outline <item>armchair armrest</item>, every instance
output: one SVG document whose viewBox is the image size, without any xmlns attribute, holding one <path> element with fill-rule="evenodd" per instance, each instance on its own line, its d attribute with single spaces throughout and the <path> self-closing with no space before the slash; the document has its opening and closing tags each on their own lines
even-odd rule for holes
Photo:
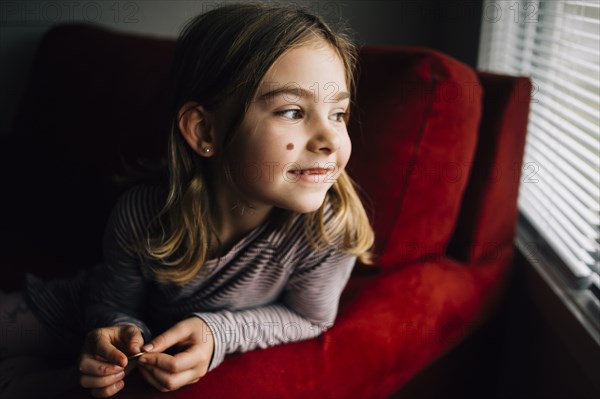
<svg viewBox="0 0 600 399">
<path fill-rule="evenodd" d="M 483 113 L 478 135 L 478 141 L 470 177 L 464 196 L 455 230 L 447 248 L 446 254 L 458 260 L 469 262 L 496 257 L 502 248 L 513 246 L 516 223 L 518 193 L 526 136 L 532 84 L 528 77 L 512 77 L 479 71 L 478 75 L 483 88 Z"/>
<path fill-rule="evenodd" d="M 298 398 L 315 397 L 338 398 L 386 398 L 425 367 L 455 346 L 473 327 L 473 322 L 486 306 L 484 298 L 497 281 L 497 276 L 505 270 L 505 257 L 470 267 L 446 258 L 434 261 L 404 264 L 387 272 L 361 277 L 349 303 L 341 309 L 334 326 L 317 338 L 245 353 L 230 355 L 227 361 L 195 384 L 171 394 L 173 398 L 205 397 L 210 398 Z M 158 399 L 162 395 L 140 384 L 139 397 Z"/>
</svg>

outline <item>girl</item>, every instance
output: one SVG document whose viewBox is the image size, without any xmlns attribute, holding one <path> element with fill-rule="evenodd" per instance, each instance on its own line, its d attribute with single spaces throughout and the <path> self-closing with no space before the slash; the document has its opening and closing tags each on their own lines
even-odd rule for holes
<svg viewBox="0 0 600 399">
<path fill-rule="evenodd" d="M 63 337 L 63 346 L 79 350 L 77 343 L 85 336 L 77 369 L 79 383 L 97 397 L 110 397 L 123 388 L 128 357 L 143 352 L 137 363 L 145 380 L 161 391 L 170 391 L 195 382 L 220 365 L 227 354 L 316 337 L 334 324 L 340 296 L 357 258 L 370 265 L 373 234 L 364 209 L 345 168 L 352 150 L 347 130 L 356 51 L 345 35 L 333 32 L 319 17 L 292 7 L 240 4 L 218 8 L 192 19 L 179 37 L 174 57 L 170 87 L 172 123 L 168 149 L 168 167 L 159 181 L 135 185 L 119 199 L 111 214 L 105 231 L 103 263 L 69 281 L 42 282 L 29 275 L 25 292 L 3 298 L 2 307 L 15 315 L 14 325 L 26 323 L 40 333 L 35 345 L 25 340 L 2 356 L 3 361 L 25 354 L 27 350 L 52 347 L 52 336 Z M 14 380 L 3 387 L 9 390 Z"/>
</svg>

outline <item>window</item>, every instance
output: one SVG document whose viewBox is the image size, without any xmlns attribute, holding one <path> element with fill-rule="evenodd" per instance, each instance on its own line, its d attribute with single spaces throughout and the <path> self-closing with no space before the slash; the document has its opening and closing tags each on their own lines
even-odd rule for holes
<svg viewBox="0 0 600 399">
<path fill-rule="evenodd" d="M 519 229 L 525 231 L 529 248 L 521 248 L 524 252 L 534 250 L 543 255 L 554 270 L 548 270 L 557 278 L 565 292 L 598 331 L 600 315 L 600 277 L 599 273 L 600 231 L 600 106 L 600 2 L 596 0 L 577 1 L 555 0 L 520 1 L 515 0 L 501 1 L 486 0 L 483 7 L 482 29 L 478 63 L 478 69 L 512 75 L 530 76 L 533 86 L 526 145 L 518 203 L 519 209 Z"/>
</svg>

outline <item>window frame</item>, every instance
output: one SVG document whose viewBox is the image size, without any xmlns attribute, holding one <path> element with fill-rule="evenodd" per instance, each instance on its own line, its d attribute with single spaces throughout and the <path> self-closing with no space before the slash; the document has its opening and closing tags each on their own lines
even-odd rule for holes
<svg viewBox="0 0 600 399">
<path fill-rule="evenodd" d="M 600 316 L 600 308 L 597 300 L 589 290 L 573 287 L 567 276 L 568 267 L 531 224 L 523 213 L 519 210 L 514 243 L 515 247 L 515 264 L 524 266 L 525 283 L 534 302 L 547 323 L 554 327 L 555 331 L 565 343 L 592 381 L 597 379 L 595 372 L 600 362 L 600 317 L 593 320 L 593 312 Z"/>
</svg>

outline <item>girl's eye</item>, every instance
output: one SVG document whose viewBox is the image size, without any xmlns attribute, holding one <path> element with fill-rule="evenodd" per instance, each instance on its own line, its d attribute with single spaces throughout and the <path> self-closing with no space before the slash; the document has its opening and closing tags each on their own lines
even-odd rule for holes
<svg viewBox="0 0 600 399">
<path fill-rule="evenodd" d="M 299 118 L 301 111 L 300 109 L 286 109 L 288 110 L 284 110 L 275 112 L 276 115 L 285 117 L 287 119 L 299 119 Z"/>
<path fill-rule="evenodd" d="M 288 109 L 284 110 L 275 112 L 276 116 L 281 116 L 287 119 L 294 120 L 302 118 L 302 109 Z M 344 122 L 347 114 L 346 112 L 338 112 L 333 114 L 332 119 L 337 122 Z"/>
<path fill-rule="evenodd" d="M 334 114 L 334 120 L 338 122 L 343 122 L 346 120 L 344 119 L 347 114 L 346 112 L 339 112 Z"/>
</svg>

